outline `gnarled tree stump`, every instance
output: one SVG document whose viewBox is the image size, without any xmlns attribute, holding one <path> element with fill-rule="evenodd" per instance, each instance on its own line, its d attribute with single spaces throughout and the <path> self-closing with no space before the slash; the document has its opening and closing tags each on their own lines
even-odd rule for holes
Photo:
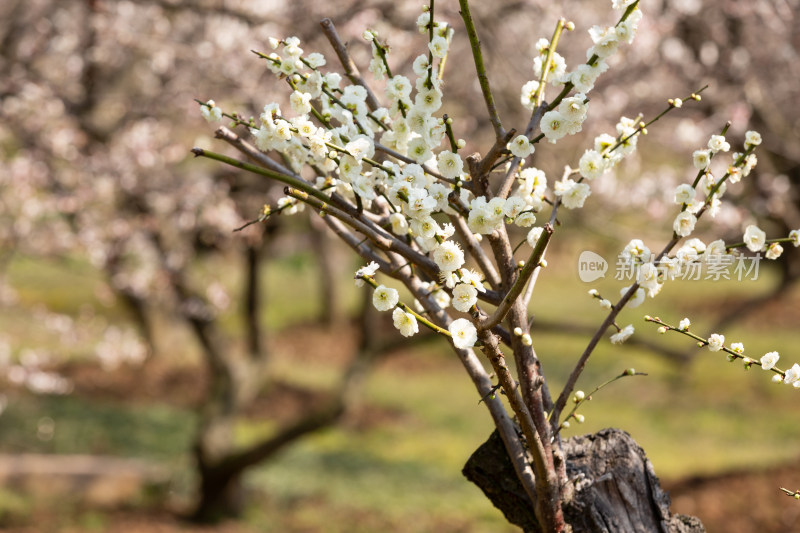
<svg viewBox="0 0 800 533">
<path fill-rule="evenodd" d="M 644 450 L 625 432 L 617 429 L 605 429 L 595 434 L 569 438 L 564 442 L 563 447 L 567 462 L 568 477 L 575 485 L 574 499 L 564 506 L 564 514 L 574 533 L 702 533 L 706 530 L 697 518 L 670 513 L 670 497 L 662 489 Z M 509 522 L 519 526 L 526 532 L 542 533 L 534 514 L 534 507 L 518 480 L 499 435 L 495 431 L 486 442 L 477 449 L 466 463 L 463 472 L 468 479 L 480 487 L 493 504 L 503 512 Z"/>
</svg>

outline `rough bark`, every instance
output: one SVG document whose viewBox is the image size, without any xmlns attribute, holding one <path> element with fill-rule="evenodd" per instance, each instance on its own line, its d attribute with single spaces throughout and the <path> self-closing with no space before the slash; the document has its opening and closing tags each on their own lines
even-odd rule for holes
<svg viewBox="0 0 800 533">
<path fill-rule="evenodd" d="M 644 452 L 626 432 L 614 429 L 606 429 L 594 434 L 571 438 L 562 444 L 567 460 L 568 479 L 575 484 L 574 499 L 563 506 L 566 520 L 574 533 L 702 533 L 705 529 L 697 518 L 671 513 L 669 496 L 661 487 L 651 465 Z M 516 477 L 501 441 L 496 432 L 473 453 L 462 471 L 468 479 L 480 487 L 495 506 L 499 508 L 510 522 L 521 527 L 525 532 L 542 532 L 533 512 L 534 507 Z"/>
</svg>

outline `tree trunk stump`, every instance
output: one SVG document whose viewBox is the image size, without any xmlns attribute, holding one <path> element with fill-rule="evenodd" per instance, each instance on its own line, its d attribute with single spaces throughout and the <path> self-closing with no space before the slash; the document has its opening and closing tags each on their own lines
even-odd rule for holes
<svg viewBox="0 0 800 533">
<path fill-rule="evenodd" d="M 569 438 L 563 443 L 568 477 L 575 487 L 574 499 L 564 506 L 565 519 L 575 533 L 704 533 L 705 529 L 698 518 L 670 513 L 670 497 L 661 487 L 652 467 L 643 450 L 626 432 L 616 429 L 605 429 L 595 434 Z M 535 517 L 532 503 L 519 482 L 501 439 L 496 431 L 470 457 L 463 470 L 464 475 L 479 487 L 495 506 L 501 510 L 509 522 L 519 526 L 526 532 L 543 533 Z"/>
</svg>

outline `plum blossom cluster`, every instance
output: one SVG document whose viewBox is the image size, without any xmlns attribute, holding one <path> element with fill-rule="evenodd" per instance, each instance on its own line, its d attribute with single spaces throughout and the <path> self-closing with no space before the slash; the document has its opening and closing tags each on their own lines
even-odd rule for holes
<svg viewBox="0 0 800 533">
<path fill-rule="evenodd" d="M 434 20 L 427 9 L 417 20 L 419 31 L 428 35 L 428 50 L 413 61 L 414 79 L 392 73 L 388 60 L 389 49 L 372 29 L 364 32 L 363 37 L 372 44 L 370 71 L 376 79 L 386 79 L 384 108 L 370 103 L 375 99 L 366 86 L 345 83 L 337 72 L 322 72 L 327 60 L 319 53 L 305 54 L 299 38 L 270 39 L 271 53 L 258 53 L 272 73 L 286 79 L 292 88 L 289 115 L 276 103 L 267 104 L 257 119 L 243 120 L 237 115 L 225 114 L 212 99 L 200 108 L 208 121 L 229 117 L 248 128 L 258 151 L 279 151 L 298 178 L 302 172 L 317 190 L 337 195 L 370 215 L 370 220 L 433 261 L 437 270 L 436 279 L 425 282 L 439 307 L 471 312 L 486 289 L 483 274 L 467 266 L 462 240 L 479 240 L 509 223 L 529 230 L 527 241 L 534 248 L 544 228 L 534 226 L 537 214 L 545 204 L 557 201 L 567 209 L 581 208 L 591 192 L 589 184 L 635 149 L 639 129 L 636 120 L 623 118 L 617 126 L 617 136 L 600 135 L 580 160 L 577 179 L 567 174 L 550 188 L 544 171 L 521 163 L 534 153 L 534 144 L 543 137 L 553 142 L 567 134 L 579 132 L 588 112 L 588 94 L 597 76 L 608 68 L 607 61 L 622 42 L 631 43 L 642 13 L 636 8 L 627 10 L 615 26 L 591 28 L 593 45 L 587 52 L 587 62 L 568 73 L 564 59 L 546 39 L 537 43 L 538 56 L 534 60 L 534 73 L 541 81 L 525 84 L 534 99 L 522 104 L 532 109 L 543 95 L 545 79 L 564 92 L 540 121 L 540 137 L 516 136 L 505 148 L 520 163 L 510 169 L 515 185 L 506 193 L 492 197 L 477 193 L 459 150 L 465 143 L 455 140 L 450 130 L 452 123 L 439 116 L 442 100 L 442 69 L 454 32 L 448 24 Z M 375 289 L 375 306 L 383 310 L 395 309 L 397 302 L 388 286 Z M 264 209 L 261 219 L 276 211 L 291 214 L 300 210 L 303 202 L 285 196 L 275 208 Z M 395 312 L 395 324 L 405 336 L 418 331 L 413 318 Z M 472 346 L 476 339 L 472 331 L 450 334 L 457 344 Z M 464 217 L 468 232 L 456 241 L 453 217 Z"/>
<path fill-rule="evenodd" d="M 690 332 L 691 321 L 687 318 L 682 319 L 677 326 L 671 325 L 658 318 L 647 315 L 645 320 L 659 325 L 658 332 L 663 334 L 669 331 L 676 331 L 697 341 L 698 347 L 706 347 L 712 352 L 723 352 L 727 354 L 727 359 L 731 362 L 742 360 L 745 369 L 750 369 L 753 365 L 760 366 L 763 370 L 772 372 L 772 382 L 790 385 L 795 388 L 800 389 L 800 364 L 796 363 L 784 370 L 777 366 L 781 355 L 776 351 L 770 351 L 759 357 L 746 356 L 743 342 L 734 342 L 727 346 L 725 336 L 714 332 L 707 339 Z"/>
</svg>

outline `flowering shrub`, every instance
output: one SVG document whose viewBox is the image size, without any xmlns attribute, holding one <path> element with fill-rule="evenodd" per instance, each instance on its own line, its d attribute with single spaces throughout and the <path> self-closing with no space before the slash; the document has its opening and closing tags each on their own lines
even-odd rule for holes
<svg viewBox="0 0 800 533">
<path fill-rule="evenodd" d="M 318 53 L 306 53 L 298 38 L 270 39 L 271 52 L 256 52 L 268 69 L 291 87 L 289 111 L 271 102 L 256 119 L 222 111 L 213 99 L 200 104 L 202 113 L 210 122 L 226 118 L 242 128 L 240 134 L 222 126 L 216 134 L 256 164 L 195 147 L 193 153 L 285 183 L 285 195 L 276 206 L 265 206 L 259 221 L 275 213 L 290 214 L 309 207 L 320 214 L 327 225 L 368 263 L 355 273 L 356 285 L 372 287 L 375 309 L 392 313 L 393 323 L 403 336 L 413 336 L 422 325 L 449 339 L 490 412 L 520 481 L 534 505 L 538 523 L 547 531 L 566 531 L 563 507 L 580 496 L 580 487 L 567 478 L 559 431 L 570 419 L 583 420 L 575 410 L 588 396 L 573 389 L 590 355 L 611 326 L 611 343 L 623 343 L 634 334 L 634 326 L 615 323 L 620 310 L 657 296 L 665 283 L 689 267 L 732 255 L 743 248 L 776 260 L 787 242 L 798 245 L 798 230 L 784 238 L 770 239 L 755 225 L 746 228 L 742 243 L 704 242 L 690 237 L 702 216 L 716 216 L 727 188 L 746 178 L 758 161 L 754 152 L 762 140 L 757 132 L 747 132 L 741 151 L 728 154 L 727 125 L 691 156 L 697 178 L 675 189 L 671 239 L 655 254 L 639 239 L 632 240 L 620 254 L 635 272 L 635 283 L 623 289 L 615 304 L 595 290 L 589 291 L 607 313 L 558 396 L 552 397 L 536 356 L 527 309 L 561 210 L 575 210 L 591 205 L 592 184 L 637 150 L 639 139 L 663 115 L 699 99 L 702 88 L 684 98 L 670 98 L 663 112 L 651 119 L 621 117 L 613 133 L 604 133 L 591 140 L 579 160 L 567 163 L 561 176 L 550 179 L 534 164 L 537 152 L 581 131 L 590 109 L 590 93 L 619 47 L 632 43 L 642 16 L 638 0 L 612 0 L 618 15 L 615 24 L 589 28 L 592 44 L 583 63 L 570 68 L 556 49 L 564 31 L 576 28 L 562 18 L 550 38 L 537 40 L 532 79 L 521 87 L 520 102 L 532 115 L 522 133 L 504 127 L 496 111 L 476 29 L 466 0 L 460 0 L 461 12 L 471 44 L 478 78 L 495 135 L 495 143 L 482 154 L 461 155 L 467 143 L 457 138 L 458 120 L 441 114 L 446 60 L 455 29 L 435 19 L 433 1 L 416 20 L 419 31 L 427 36 L 428 49 L 413 61 L 413 78 L 391 72 L 388 43 L 372 29 L 362 34 L 373 50 L 369 70 L 375 80 L 384 84 L 383 103 L 362 79 L 329 23 L 326 31 L 346 72 L 326 71 L 327 59 Z M 672 330 L 690 336 L 700 344 L 771 371 L 777 381 L 800 387 L 800 366 L 779 370 L 776 351 L 757 359 L 746 356 L 740 343 L 727 347 L 721 333 L 702 339 L 689 331 L 689 318 L 675 326 L 648 316 L 664 332 Z M 511 348 L 516 369 L 516 379 L 508 368 L 501 343 Z M 473 349 L 479 348 L 491 364 L 494 376 L 488 375 Z M 495 391 L 501 388 L 513 413 L 513 421 Z M 576 405 L 566 417 L 561 417 L 569 401 Z M 282 155 L 282 162 L 267 156 L 268 152 Z M 403 295 L 392 284 L 406 288 Z M 618 377 L 637 374 L 632 369 Z"/>
</svg>

